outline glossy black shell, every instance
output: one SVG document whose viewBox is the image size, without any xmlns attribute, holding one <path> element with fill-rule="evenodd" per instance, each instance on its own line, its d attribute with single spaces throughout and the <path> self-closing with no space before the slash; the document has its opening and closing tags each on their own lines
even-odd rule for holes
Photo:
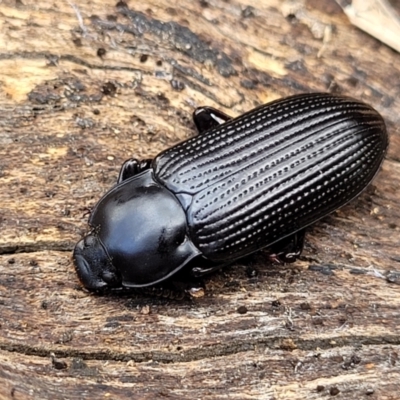
<svg viewBox="0 0 400 400">
<path fill-rule="evenodd" d="M 177 196 L 186 212 L 189 236 L 195 245 L 206 258 L 217 262 L 237 259 L 271 244 L 309 225 L 347 203 L 361 192 L 376 174 L 383 159 L 388 143 L 384 121 L 372 107 L 353 99 L 335 95 L 314 93 L 294 96 L 262 106 L 211 130 L 204 134 L 192 138 L 161 153 L 153 162 L 155 179 Z"/>
</svg>

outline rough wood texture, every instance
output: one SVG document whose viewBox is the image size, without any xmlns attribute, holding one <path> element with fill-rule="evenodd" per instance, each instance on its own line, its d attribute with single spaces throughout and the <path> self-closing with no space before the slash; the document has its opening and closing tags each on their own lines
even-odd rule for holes
<svg viewBox="0 0 400 400">
<path fill-rule="evenodd" d="M 400 138 L 397 127 L 400 117 L 400 55 L 352 26 L 334 1 L 226 0 L 184 1 L 174 4 L 166 0 L 125 3 L 99 0 L 81 2 L 30 0 L 3 0 L 0 4 L 0 180 L 2 188 L 0 200 L 0 399 L 165 398 L 234 399 L 399 399 L 400 387 L 400 292 L 400 208 Z M 268 100 L 305 91 L 330 91 L 351 95 L 372 104 L 385 118 L 392 141 L 386 161 L 374 184 L 358 199 L 311 228 L 302 260 L 290 266 L 268 265 L 262 254 L 219 272 L 206 280 L 207 296 L 196 300 L 174 300 L 140 295 L 98 297 L 81 290 L 71 262 L 71 249 L 86 228 L 87 210 L 115 182 L 121 162 L 133 154 L 139 158 L 152 157 L 161 150 L 193 134 L 192 111 L 195 106 L 212 105 L 234 116 Z"/>
</svg>

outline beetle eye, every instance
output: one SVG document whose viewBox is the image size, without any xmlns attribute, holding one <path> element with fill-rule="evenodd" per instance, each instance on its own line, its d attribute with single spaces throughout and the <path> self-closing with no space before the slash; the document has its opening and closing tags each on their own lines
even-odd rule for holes
<svg viewBox="0 0 400 400">
<path fill-rule="evenodd" d="M 187 239 L 187 235 L 185 230 L 181 230 L 177 235 L 175 239 L 175 242 L 177 246 L 182 245 Z"/>
</svg>

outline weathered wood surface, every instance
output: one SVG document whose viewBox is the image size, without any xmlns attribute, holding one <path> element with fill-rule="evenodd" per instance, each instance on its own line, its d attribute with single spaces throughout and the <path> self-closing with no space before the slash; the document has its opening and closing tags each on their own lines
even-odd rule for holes
<svg viewBox="0 0 400 400">
<path fill-rule="evenodd" d="M 333 1 L 282 2 L 278 0 L 182 1 L 176 4 L 162 0 L 121 3 L 102 0 L 74 2 L 3 0 L 0 4 L 0 180 L 2 188 L 0 200 L 0 399 L 35 399 L 129 398 L 268 399 L 316 399 L 332 397 L 346 399 L 399 399 L 400 387 L 400 249 L 400 138 L 397 127 L 400 117 L 400 55 L 352 26 Z M 86 228 L 86 210 L 114 183 L 122 160 L 132 155 L 144 159 L 193 134 L 192 111 L 196 105 L 213 105 L 234 116 L 265 101 L 305 91 L 332 91 L 351 95 L 372 104 L 386 119 L 392 143 L 386 161 L 374 184 L 357 200 L 315 225 L 310 231 L 302 260 L 286 267 L 266 264 L 263 254 L 218 273 L 206 280 L 207 295 L 201 299 L 177 301 L 140 296 L 98 297 L 81 290 L 71 262 L 71 249 Z"/>
</svg>

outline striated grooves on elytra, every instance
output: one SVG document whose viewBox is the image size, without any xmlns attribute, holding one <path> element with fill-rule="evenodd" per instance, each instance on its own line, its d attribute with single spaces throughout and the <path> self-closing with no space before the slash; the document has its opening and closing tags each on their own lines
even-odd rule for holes
<svg viewBox="0 0 400 400">
<path fill-rule="evenodd" d="M 255 181 L 249 181 L 237 188 L 241 193 L 245 192 L 246 203 L 238 202 L 236 207 L 228 205 L 226 215 L 223 209 L 226 205 L 222 198 L 215 202 L 211 197 L 209 205 L 213 205 L 212 210 L 205 207 L 206 199 L 202 199 L 201 204 L 204 206 L 195 213 L 191 210 L 194 216 L 193 220 L 201 240 L 207 240 L 208 236 L 214 237 L 216 231 L 224 235 L 224 241 L 229 241 L 229 236 L 224 227 L 232 231 L 232 235 L 236 236 L 240 230 L 240 225 L 246 227 L 252 224 L 250 220 L 262 216 L 260 223 L 271 216 L 270 211 L 285 207 L 286 204 L 294 203 L 298 192 L 304 193 L 319 185 L 334 187 L 335 181 L 339 181 L 343 178 L 335 171 L 346 171 L 350 174 L 350 168 L 354 168 L 362 163 L 361 168 L 367 168 L 368 160 L 361 159 L 360 154 L 365 153 L 371 162 L 376 159 L 373 154 L 369 154 L 368 147 L 372 147 L 371 151 L 376 152 L 370 142 L 360 147 L 359 139 L 353 136 L 349 140 L 343 139 L 336 142 L 337 147 L 334 157 L 325 151 L 323 147 L 304 163 L 301 167 L 297 166 L 281 175 L 274 176 L 268 175 L 268 184 L 264 186 Z M 319 214 L 312 206 L 305 210 L 318 218 Z M 257 186 L 257 191 L 249 191 L 250 185 Z M 352 187 L 357 183 L 357 179 L 351 183 Z M 245 207 L 246 211 L 242 219 L 241 216 Z M 353 188 L 349 193 L 355 193 Z M 368 167 L 368 171 L 375 170 Z M 330 175 L 331 179 L 325 179 Z M 236 194 L 230 197 L 235 198 Z M 261 174 L 261 178 L 266 179 Z M 206 230 L 209 234 L 205 235 Z"/>
<path fill-rule="evenodd" d="M 196 243 L 205 255 L 211 254 L 213 260 L 225 260 L 231 258 L 237 258 L 241 256 L 255 251 L 259 248 L 268 245 L 313 223 L 320 217 L 325 215 L 332 211 L 335 207 L 339 207 L 354 197 L 354 192 L 348 192 L 344 195 L 339 195 L 340 192 L 347 189 L 343 184 L 343 181 L 335 184 L 334 191 L 330 190 L 324 193 L 320 190 L 314 190 L 311 199 L 295 209 L 295 206 L 290 204 L 288 209 L 284 209 L 285 203 L 280 202 L 274 206 L 278 209 L 271 212 L 270 218 L 265 219 L 259 213 L 251 218 L 260 217 L 255 222 L 248 221 L 240 226 L 236 226 L 233 231 L 230 226 L 227 232 L 213 230 L 212 234 L 207 238 L 199 238 Z M 362 174 L 361 168 L 358 168 L 349 178 Z M 266 212 L 265 207 L 260 207 L 260 212 L 265 215 Z M 315 204 L 318 204 L 319 213 L 315 213 Z M 362 180 L 367 183 L 371 180 L 367 178 Z M 296 192 L 292 193 L 295 197 Z"/>
<path fill-rule="evenodd" d="M 381 162 L 386 146 L 386 139 L 382 140 L 385 129 L 382 119 L 371 107 L 353 100 L 324 94 L 314 94 L 297 96 L 261 107 L 234 120 L 176 146 L 160 154 L 155 161 L 155 171 L 157 179 L 174 193 L 185 193 L 193 196 L 187 214 L 190 233 L 195 243 L 205 256 L 215 261 L 234 259 L 263 247 L 312 223 L 355 197 L 374 176 Z"/>
<path fill-rule="evenodd" d="M 367 117 L 371 110 L 368 106 L 335 98 L 328 98 L 329 102 L 316 99 L 305 100 L 301 98 L 284 102 L 285 106 L 261 108 L 253 115 L 246 118 L 246 114 L 223 127 L 212 130 L 206 134 L 195 137 L 164 152 L 156 159 L 156 173 L 162 182 L 168 187 L 175 187 L 187 193 L 195 193 L 203 186 L 234 173 L 236 169 L 249 162 L 254 162 L 254 156 L 266 157 L 279 150 L 279 146 L 289 146 L 308 137 L 312 126 L 334 121 L 338 118 L 345 120 L 355 114 L 363 114 Z"/>
<path fill-rule="evenodd" d="M 350 200 L 364 188 L 374 175 L 380 164 L 380 156 L 383 150 L 377 134 L 375 141 L 370 140 L 360 141 L 358 136 L 354 137 L 347 130 L 347 141 L 336 141 L 335 156 L 320 150 L 320 159 L 311 158 L 310 164 L 304 169 L 296 167 L 291 176 L 285 174 L 276 177 L 276 181 L 268 182 L 264 191 L 259 187 L 252 194 L 249 190 L 238 203 L 237 208 L 230 205 L 223 211 L 226 201 L 211 203 L 214 207 L 208 210 L 200 209 L 200 215 L 194 211 L 194 202 L 188 214 L 193 216 L 192 225 L 198 236 L 197 244 L 203 253 L 213 252 L 215 261 L 220 253 L 222 258 L 226 258 L 227 254 L 246 253 L 259 246 L 258 241 L 269 244 L 282 237 L 286 229 L 288 233 L 296 231 L 299 226 L 305 226 Z M 369 131 L 379 127 L 368 124 L 364 131 Z M 306 195 L 311 197 L 311 201 L 305 201 L 300 197 Z M 206 204 L 206 199 L 202 199 L 201 205 Z M 313 173 L 311 163 L 317 169 Z M 364 130 L 357 129 L 358 135 Z M 217 211 L 214 216 L 212 211 Z"/>
<path fill-rule="evenodd" d="M 337 146 L 346 139 L 339 136 L 340 130 L 337 130 L 335 126 L 331 126 L 332 130 L 337 135 L 326 135 L 324 143 L 320 140 L 315 142 L 307 141 L 310 135 L 304 136 L 303 144 L 299 141 L 295 142 L 296 151 L 285 152 L 286 147 L 275 151 L 259 159 L 247 164 L 244 171 L 255 171 L 246 175 L 246 180 L 253 184 L 252 179 L 256 178 L 259 176 L 263 178 L 261 182 L 256 182 L 259 186 L 270 181 L 277 175 L 283 175 L 282 180 L 278 182 L 279 185 L 286 181 L 290 180 L 294 175 L 298 175 L 302 173 L 304 169 L 312 167 L 314 163 L 312 154 L 316 155 Z M 203 191 L 201 198 L 210 192 L 208 191 Z M 310 148 L 312 148 L 312 153 L 306 154 Z M 269 190 L 274 189 L 274 186 L 270 186 Z M 305 155 L 300 158 L 302 151 Z M 302 164 L 305 164 L 301 167 L 295 168 Z M 286 146 L 292 149 L 294 146 Z M 239 182 L 235 185 L 239 188 Z M 300 157 L 294 158 L 297 154 Z M 313 136 L 316 132 L 312 132 Z M 289 160 L 290 164 L 288 165 Z"/>
<path fill-rule="evenodd" d="M 271 168 L 267 175 L 262 170 L 252 174 L 243 182 L 236 184 L 234 188 L 229 187 L 221 194 L 217 198 L 212 196 L 209 203 L 206 202 L 206 195 L 201 196 L 201 202 L 202 206 L 194 215 L 194 220 L 202 221 L 201 226 L 207 225 L 207 221 L 217 222 L 221 225 L 228 224 L 226 220 L 222 221 L 218 218 L 213 218 L 213 214 L 216 214 L 222 208 L 215 209 L 211 212 L 207 212 L 207 206 L 219 202 L 216 200 L 223 200 L 224 195 L 228 195 L 236 189 L 240 189 L 239 193 L 234 195 L 232 200 L 236 200 L 238 195 L 242 194 L 246 195 L 246 199 L 249 203 L 256 199 L 268 199 L 271 208 L 274 207 L 273 199 L 277 198 L 281 200 L 287 187 L 293 188 L 294 184 L 293 181 L 296 180 L 296 185 L 300 185 L 305 180 L 310 181 L 311 174 L 310 170 L 317 165 L 321 165 L 321 163 L 327 159 L 326 152 L 324 157 L 324 151 L 333 146 L 327 145 L 314 150 L 313 154 L 298 159 L 289 166 L 283 167 L 279 164 L 275 164 L 275 168 Z M 235 212 L 243 209 L 241 204 L 236 207 L 230 207 L 230 212 Z M 335 141 L 332 145 L 343 143 L 345 139 Z M 250 190 L 255 187 L 257 191 Z M 222 203 L 222 207 L 226 205 L 226 203 Z M 346 147 L 349 144 L 345 143 Z"/>
<path fill-rule="evenodd" d="M 346 158 L 349 146 L 353 146 L 355 151 L 359 144 L 359 138 L 355 136 L 350 136 L 352 132 L 347 129 L 344 131 L 337 130 L 334 126 L 331 131 L 335 131 L 336 135 L 326 135 L 325 141 L 318 141 L 318 145 L 312 146 L 312 152 L 307 152 L 308 147 L 299 145 L 296 152 L 283 152 L 277 155 L 277 158 L 267 157 L 270 163 L 274 163 L 273 167 L 266 168 L 260 163 L 249 164 L 246 170 L 247 176 L 234 186 L 244 191 L 251 192 L 251 188 L 255 186 L 258 190 L 255 196 L 260 197 L 275 191 L 275 197 L 282 195 L 275 189 L 291 185 L 294 178 L 299 185 L 303 174 L 308 180 L 311 174 L 305 175 L 309 169 L 316 166 L 320 168 L 320 163 L 327 160 L 332 164 L 337 164 L 340 156 L 332 157 L 333 149 L 338 154 L 342 151 Z M 217 201 L 213 195 L 218 191 L 213 190 L 202 191 L 195 203 L 201 200 L 202 208 L 198 210 L 194 218 L 195 220 L 202 211 L 207 208 L 207 205 Z M 232 188 L 225 184 L 226 190 L 219 190 L 218 197 L 222 199 L 230 194 Z M 210 203 L 204 201 L 210 194 Z M 354 127 L 353 131 L 361 132 L 358 127 Z M 266 192 L 262 189 L 267 183 Z M 208 217 L 213 216 L 209 212 Z M 282 162 L 286 162 L 282 167 Z"/>
<path fill-rule="evenodd" d="M 363 188 L 372 178 L 371 171 L 375 171 L 379 165 L 368 165 L 368 159 L 371 163 L 376 164 L 375 147 L 370 143 L 366 143 L 365 146 L 359 147 L 349 157 L 346 149 L 337 153 L 338 158 L 315 161 L 325 169 L 324 176 L 331 175 L 330 179 L 320 179 L 320 174 L 306 171 L 296 179 L 296 184 L 290 183 L 285 187 L 284 179 L 274 182 L 274 187 L 267 186 L 268 192 L 257 193 L 254 197 L 246 196 L 246 201 L 235 209 L 230 207 L 227 214 L 221 217 L 221 209 L 217 218 L 210 218 L 210 215 L 202 215 L 203 219 L 199 220 L 197 225 L 199 237 L 199 246 L 204 252 L 204 247 L 211 245 L 219 248 L 219 252 L 226 252 L 226 248 L 233 247 L 238 251 L 257 243 L 257 232 L 262 235 L 262 240 L 268 243 L 280 238 L 283 230 L 293 231 L 297 230 L 296 223 L 300 222 L 300 226 L 304 226 L 315 221 L 320 216 L 345 203 L 352 198 L 359 188 Z M 298 204 L 298 197 L 303 195 L 307 193 L 311 200 L 303 203 L 304 208 Z M 219 233 L 219 239 L 215 240 L 215 232 Z M 348 177 L 343 179 L 344 173 Z M 359 156 L 364 153 L 364 157 Z"/>
<path fill-rule="evenodd" d="M 208 132 L 204 135 L 200 135 L 192 138 L 185 142 L 163 152 L 157 159 L 158 174 L 167 180 L 171 177 L 181 176 L 184 172 L 192 170 L 191 164 L 196 161 L 196 170 L 211 161 L 206 156 L 211 153 L 214 161 L 219 161 L 238 147 L 243 138 L 252 138 L 247 144 L 250 146 L 260 140 L 256 135 L 258 131 L 265 129 L 277 122 L 281 117 L 284 112 L 283 104 L 278 109 L 272 108 L 266 115 L 264 107 L 260 108 L 255 114 L 246 118 L 246 114 L 231 122 L 229 122 L 222 128 L 219 127 Z M 293 112 L 293 116 L 303 110 L 300 106 L 301 99 L 298 99 L 289 103 L 293 111 L 289 110 L 285 113 Z M 258 123 L 251 137 L 248 130 L 243 129 L 243 124 L 254 124 Z M 269 134 L 266 130 L 264 139 L 268 139 Z M 235 146 L 229 146 L 229 140 L 231 140 Z M 189 168 L 185 169 L 188 164 Z M 263 120 L 262 124 L 259 122 Z"/>
</svg>

